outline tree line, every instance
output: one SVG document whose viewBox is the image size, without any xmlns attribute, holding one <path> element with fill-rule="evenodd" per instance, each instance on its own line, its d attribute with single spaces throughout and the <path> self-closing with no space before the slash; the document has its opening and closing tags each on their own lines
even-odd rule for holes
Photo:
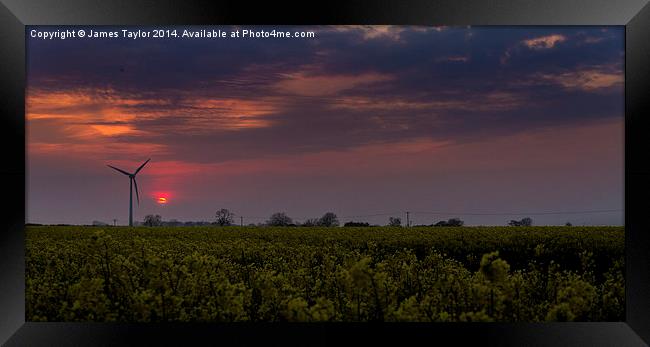
<svg viewBox="0 0 650 347">
<path fill-rule="evenodd" d="M 336 214 L 332 212 L 327 212 L 320 217 L 314 218 L 310 218 L 301 223 L 293 219 L 284 212 L 275 212 L 267 220 L 261 223 L 250 223 L 246 226 L 296 227 L 339 227 L 341 224 Z M 213 221 L 209 222 L 205 221 L 199 222 L 181 222 L 174 219 L 167 221 L 163 221 L 161 216 L 152 214 L 145 216 L 142 226 L 196 226 L 205 225 L 228 226 L 238 225 L 235 220 L 235 214 L 227 209 L 223 208 L 216 211 Z M 412 227 L 460 227 L 464 225 L 464 221 L 459 218 L 452 218 L 428 224 L 406 225 Z M 532 218 L 526 217 L 520 220 L 509 220 L 508 226 L 533 226 Z M 348 221 L 341 226 L 346 227 L 362 227 L 381 226 L 376 224 L 372 224 L 362 221 Z M 401 217 L 390 216 L 386 226 L 395 227 L 403 227 Z M 566 223 L 567 227 L 572 224 Z"/>
</svg>

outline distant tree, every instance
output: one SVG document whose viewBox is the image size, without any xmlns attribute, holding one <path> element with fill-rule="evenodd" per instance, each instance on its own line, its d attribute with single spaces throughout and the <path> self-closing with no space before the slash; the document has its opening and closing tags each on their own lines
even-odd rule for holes
<svg viewBox="0 0 650 347">
<path fill-rule="evenodd" d="M 526 217 L 518 221 L 516 220 L 512 220 L 507 224 L 510 226 L 531 226 L 532 224 L 532 219 L 528 217 Z"/>
<path fill-rule="evenodd" d="M 401 218 L 397 217 L 389 217 L 389 226 L 394 227 L 400 227 L 401 225 Z"/>
<path fill-rule="evenodd" d="M 572 226 L 572 223 L 568 222 L 566 222 L 565 226 Z"/>
<path fill-rule="evenodd" d="M 440 221 L 434 224 L 433 225 L 433 226 L 438 227 L 459 227 L 464 225 L 464 222 L 458 218 L 452 218 L 445 221 Z"/>
<path fill-rule="evenodd" d="M 228 209 L 222 208 L 216 212 L 216 224 L 220 226 L 229 226 L 233 224 L 234 222 L 234 213 L 230 212 Z"/>
<path fill-rule="evenodd" d="M 146 226 L 161 226 L 162 224 L 162 220 L 160 215 L 146 215 L 144 219 L 144 223 L 142 223 Z"/>
<path fill-rule="evenodd" d="M 359 222 L 349 221 L 351 222 L 347 222 L 342 226 L 347 227 L 369 227 L 370 225 L 369 223 L 365 222 Z"/>
<path fill-rule="evenodd" d="M 318 220 L 318 224 L 319 226 L 328 227 L 334 227 L 339 226 L 339 222 L 337 216 L 332 212 L 327 212 Z"/>
<path fill-rule="evenodd" d="M 301 226 L 308 227 L 314 227 L 319 225 L 319 219 L 315 218 L 309 218 L 311 219 L 307 219 Z"/>
<path fill-rule="evenodd" d="M 293 224 L 292 220 L 286 213 L 282 212 L 277 212 L 272 215 L 269 219 L 266 224 L 270 226 L 289 226 Z"/>
<path fill-rule="evenodd" d="M 93 221 L 92 224 L 94 226 L 108 226 L 108 224 L 100 221 Z"/>
</svg>

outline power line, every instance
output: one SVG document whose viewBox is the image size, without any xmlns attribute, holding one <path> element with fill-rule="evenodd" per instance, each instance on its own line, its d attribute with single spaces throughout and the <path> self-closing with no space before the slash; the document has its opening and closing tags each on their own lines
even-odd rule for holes
<svg viewBox="0 0 650 347">
<path fill-rule="evenodd" d="M 490 212 L 486 213 L 476 212 L 463 212 L 455 211 L 457 212 L 435 211 L 408 211 L 407 214 L 412 215 L 420 214 L 431 215 L 448 215 L 471 216 L 507 216 L 530 215 L 560 215 L 583 214 L 606 213 L 619 212 L 623 212 L 623 209 L 604 209 L 602 210 L 591 210 L 569 211 L 556 211 L 534 212 Z M 375 217 L 382 216 L 399 215 L 406 212 L 399 211 L 397 212 L 387 212 L 367 214 L 340 216 L 339 218 L 352 218 Z M 244 216 L 245 218 L 258 219 L 265 219 L 270 217 L 264 217 Z M 308 219 L 314 217 L 306 217 L 293 217 L 297 219 Z"/>
<path fill-rule="evenodd" d="M 594 210 L 572 211 L 563 211 L 541 212 L 519 212 L 497 213 L 485 213 L 463 212 L 438 212 L 440 211 L 432 212 L 424 211 L 412 212 L 410 213 L 419 214 L 447 215 L 462 215 L 466 216 L 470 215 L 483 216 L 507 216 L 530 215 L 561 215 L 580 214 L 603 213 L 618 212 L 622 212 L 624 209 L 609 209 L 607 210 Z"/>
<path fill-rule="evenodd" d="M 387 213 L 381 213 L 362 215 L 344 216 L 340 217 L 343 218 L 352 218 L 371 217 L 380 216 L 397 215 L 403 213 L 401 212 L 391 212 Z"/>
<path fill-rule="evenodd" d="M 374 214 L 358 215 L 341 216 L 338 218 L 355 218 L 370 217 L 383 216 L 398 215 L 404 212 L 399 212 L 377 213 Z M 263 217 L 261 216 L 245 216 L 245 215 L 242 217 L 249 219 L 267 219 L 270 217 L 268 216 Z M 308 219 L 315 218 L 314 216 L 289 216 L 295 219 Z"/>
</svg>

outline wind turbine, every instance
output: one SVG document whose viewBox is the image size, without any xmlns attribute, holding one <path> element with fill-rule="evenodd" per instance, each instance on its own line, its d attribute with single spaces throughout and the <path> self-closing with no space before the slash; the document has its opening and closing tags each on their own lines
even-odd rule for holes
<svg viewBox="0 0 650 347">
<path fill-rule="evenodd" d="M 129 211 L 129 226 L 133 226 L 132 213 L 133 212 L 132 207 L 132 201 L 133 185 L 135 185 L 135 188 L 138 205 L 139 205 L 139 195 L 138 191 L 137 182 L 135 178 L 138 173 L 151 159 L 146 160 L 134 173 L 129 173 L 125 171 L 110 165 L 106 165 L 111 168 L 125 175 L 129 176 L 130 182 L 130 188 Z"/>
</svg>

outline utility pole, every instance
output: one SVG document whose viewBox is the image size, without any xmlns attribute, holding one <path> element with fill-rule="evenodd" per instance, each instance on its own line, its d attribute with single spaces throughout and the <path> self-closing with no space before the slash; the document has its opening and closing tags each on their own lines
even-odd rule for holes
<svg viewBox="0 0 650 347">
<path fill-rule="evenodd" d="M 410 212 L 408 210 L 406 213 L 406 222 L 407 220 L 406 226 L 409 227 L 410 227 L 410 221 L 409 216 Z"/>
<path fill-rule="evenodd" d="M 113 219 L 114 225 L 115 227 L 116 225 L 116 223 L 117 219 Z"/>
<path fill-rule="evenodd" d="M 243 228 L 243 216 L 240 216 L 240 224 Z"/>
</svg>

